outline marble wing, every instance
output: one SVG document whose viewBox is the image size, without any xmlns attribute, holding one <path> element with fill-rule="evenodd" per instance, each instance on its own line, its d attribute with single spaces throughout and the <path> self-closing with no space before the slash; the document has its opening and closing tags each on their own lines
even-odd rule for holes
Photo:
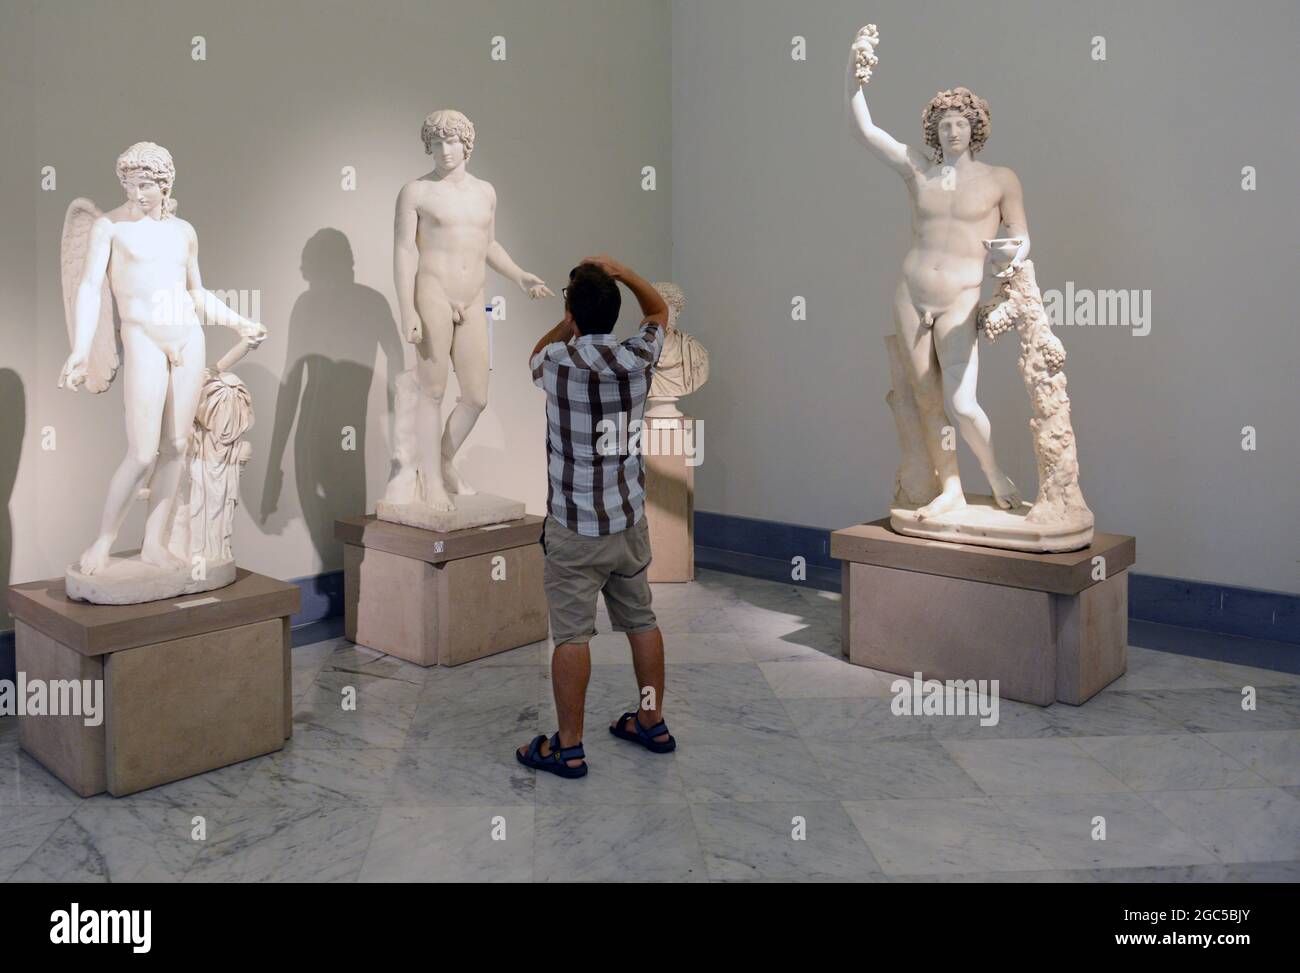
<svg viewBox="0 0 1300 973">
<path fill-rule="evenodd" d="M 94 202 L 86 198 L 77 198 L 71 202 L 66 212 L 61 241 L 61 270 L 64 308 L 70 343 L 75 340 L 76 320 L 75 310 L 77 290 L 83 273 L 91 229 L 95 221 L 103 215 Z M 91 346 L 84 388 L 95 393 L 105 392 L 112 384 L 120 363 L 118 321 L 107 274 L 102 286 L 99 316 Z"/>
</svg>

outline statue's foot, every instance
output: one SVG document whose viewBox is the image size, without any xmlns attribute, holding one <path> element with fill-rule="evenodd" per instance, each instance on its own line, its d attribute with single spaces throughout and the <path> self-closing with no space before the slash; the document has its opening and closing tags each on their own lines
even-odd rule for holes
<svg viewBox="0 0 1300 973">
<path fill-rule="evenodd" d="M 79 562 L 79 570 L 86 575 L 91 575 L 103 569 L 108 563 L 111 545 L 114 539 L 110 537 L 101 537 L 89 548 L 83 554 Z"/>
<path fill-rule="evenodd" d="M 474 495 L 478 492 L 463 478 L 455 464 L 450 458 L 443 458 L 441 466 L 443 479 L 447 488 L 451 493 L 468 496 Z"/>
<path fill-rule="evenodd" d="M 922 519 L 932 518 L 966 507 L 966 501 L 963 493 L 960 488 L 946 490 L 928 504 L 917 510 L 917 516 Z"/>
<path fill-rule="evenodd" d="M 1018 508 L 1021 503 L 1021 497 L 1013 481 L 1000 470 L 996 470 L 989 478 L 990 486 L 996 503 L 1003 509 L 1009 509 Z"/>
<path fill-rule="evenodd" d="M 165 570 L 176 570 L 183 569 L 187 566 L 185 561 L 170 551 L 160 543 L 146 540 L 143 544 L 140 556 L 141 561 Z"/>
<path fill-rule="evenodd" d="M 422 503 L 433 510 L 442 512 L 455 510 L 455 504 L 445 490 L 430 491 Z"/>
<path fill-rule="evenodd" d="M 384 500 L 389 503 L 400 504 L 409 504 L 416 499 L 417 477 L 414 468 L 403 468 L 391 479 L 385 491 Z"/>
</svg>

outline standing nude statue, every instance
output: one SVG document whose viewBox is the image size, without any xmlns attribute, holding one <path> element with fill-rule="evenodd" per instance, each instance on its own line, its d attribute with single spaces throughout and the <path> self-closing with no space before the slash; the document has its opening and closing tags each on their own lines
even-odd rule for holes
<svg viewBox="0 0 1300 973">
<path fill-rule="evenodd" d="M 174 215 L 174 160 L 165 148 L 147 141 L 130 146 L 117 160 L 116 170 L 127 197 L 124 204 L 103 215 L 89 200 L 79 199 L 70 204 L 63 237 L 63 273 L 72 349 L 62 369 L 58 386 L 102 392 L 111 384 L 118 364 L 113 318 L 120 318 L 118 331 L 125 360 L 125 402 L 128 451 L 112 477 L 98 535 L 76 566 L 82 576 L 93 576 L 109 567 L 111 549 L 134 499 L 147 484 L 148 504 L 140 562 L 165 572 L 189 575 L 193 566 L 168 550 L 168 532 L 206 371 L 204 323 L 233 327 L 249 347 L 256 347 L 266 337 L 266 328 L 233 312 L 202 285 L 197 255 L 197 236 L 192 225 Z"/>
<path fill-rule="evenodd" d="M 848 74 L 853 130 L 867 148 L 902 177 L 912 204 L 912 242 L 894 298 L 893 315 L 906 372 L 917 407 L 925 446 L 938 478 L 938 493 L 916 511 L 920 518 L 934 517 L 966 507 L 955 450 L 943 448 L 944 429 L 951 415 L 978 460 L 999 508 L 1019 508 L 1019 491 L 995 461 L 989 419 L 976 400 L 978 364 L 977 313 L 985 273 L 986 241 L 996 237 L 1000 224 L 1019 242 L 1011 264 L 1017 270 L 1029 253 L 1030 243 L 1020 183 L 1013 170 L 976 161 L 975 157 L 989 135 L 989 105 L 963 86 L 938 93 L 923 112 L 924 141 L 931 157 L 901 143 L 875 124 L 867 107 L 865 86 L 876 60 L 873 52 L 879 34 L 865 27 L 853 45 Z"/>
<path fill-rule="evenodd" d="M 421 134 L 428 154 L 433 156 L 434 170 L 404 186 L 397 197 L 394 236 L 394 273 L 403 337 L 417 348 L 417 365 L 397 378 L 395 438 L 397 469 L 383 500 L 388 504 L 421 504 L 439 512 L 456 508 L 449 494 L 470 495 L 476 492 L 460 474 L 453 460 L 486 405 L 489 379 L 489 343 L 485 304 L 485 264 L 514 282 L 532 299 L 554 296 L 541 278 L 518 267 L 495 237 L 496 192 L 491 184 L 471 175 L 465 168 L 474 146 L 475 130 L 468 117 L 455 110 L 438 110 L 426 117 Z M 455 368 L 461 393 L 443 428 L 441 408 L 450 366 Z"/>
</svg>

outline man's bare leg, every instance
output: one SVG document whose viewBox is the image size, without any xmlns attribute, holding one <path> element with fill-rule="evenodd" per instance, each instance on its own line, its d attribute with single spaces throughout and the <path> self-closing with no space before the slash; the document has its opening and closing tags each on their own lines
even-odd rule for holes
<svg viewBox="0 0 1300 973">
<path fill-rule="evenodd" d="M 576 643 L 564 643 L 555 647 L 551 663 L 553 691 L 557 711 L 559 739 L 562 747 L 573 747 L 583 740 L 585 700 L 591 669 L 589 646 L 587 642 Z M 551 753 L 550 742 L 548 737 L 539 748 L 540 755 L 546 757 Z M 581 759 L 566 760 L 567 766 L 578 767 L 583 763 Z M 525 746 L 518 749 L 521 756 L 529 749 Z"/>
<path fill-rule="evenodd" d="M 168 362 L 165 355 L 149 337 L 133 330 L 123 335 L 125 358 L 124 376 L 128 451 L 111 479 L 98 535 L 95 541 L 82 555 L 78 566 L 84 574 L 93 574 L 106 566 L 113 544 L 146 476 L 156 460 L 169 380 Z"/>
<path fill-rule="evenodd" d="M 1019 504 L 1020 497 L 1016 486 L 998 465 L 991 442 L 991 423 L 976 398 L 978 367 L 978 350 L 975 308 L 962 303 L 940 317 L 935 326 L 936 344 L 943 377 L 943 389 L 948 413 L 956 420 L 964 439 L 975 455 L 988 481 L 997 505 L 1005 509 Z"/>
<path fill-rule="evenodd" d="M 185 561 L 167 549 L 167 533 L 172 517 L 176 493 L 183 473 L 189 439 L 202 386 L 205 363 L 205 342 L 200 332 L 181 350 L 178 363 L 170 368 L 170 385 L 161 424 L 161 438 L 158 460 L 149 483 L 149 496 L 141 558 L 145 562 L 164 568 L 182 568 L 188 566 Z"/>
<path fill-rule="evenodd" d="M 423 495 L 421 501 L 436 510 L 453 510 L 454 505 L 447 493 L 441 473 L 440 441 L 442 432 L 442 403 L 450 367 L 450 355 L 453 338 L 452 308 L 438 282 L 428 274 L 420 274 L 416 281 L 416 304 L 425 332 L 417 347 L 416 375 L 419 387 L 419 395 L 416 408 L 418 445 L 417 457 Z"/>
<path fill-rule="evenodd" d="M 453 460 L 486 406 L 489 381 L 489 352 L 487 324 L 482 294 L 460 311 L 461 321 L 454 328 L 451 356 L 460 389 L 460 396 L 446 423 L 441 444 L 441 466 L 444 483 L 451 493 L 473 496 L 477 491 L 465 481 Z"/>
<path fill-rule="evenodd" d="M 949 423 L 944 409 L 942 379 L 934 346 L 933 319 L 922 316 L 922 312 L 913 304 L 905 282 L 900 282 L 894 305 L 894 317 L 900 344 L 905 353 L 909 378 L 917 405 L 926 447 L 939 479 L 941 490 L 939 495 L 917 512 L 922 516 L 931 516 L 966 506 L 955 452 L 943 448 L 944 429 Z"/>
<path fill-rule="evenodd" d="M 661 631 L 657 626 L 647 631 L 638 633 L 628 633 L 634 668 L 638 684 L 638 720 L 643 730 L 657 725 L 663 718 L 663 703 L 665 688 L 664 645 Z M 670 734 L 664 733 L 652 738 L 657 742 L 667 742 Z M 650 694 L 645 693 L 647 689 L 652 690 Z M 617 720 L 610 725 L 617 726 Z"/>
</svg>

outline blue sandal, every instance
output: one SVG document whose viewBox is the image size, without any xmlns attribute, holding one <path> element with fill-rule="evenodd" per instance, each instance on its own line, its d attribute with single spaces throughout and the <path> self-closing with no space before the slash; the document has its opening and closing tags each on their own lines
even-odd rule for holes
<svg viewBox="0 0 1300 973">
<path fill-rule="evenodd" d="M 570 747 L 561 747 L 558 730 L 550 739 L 551 754 L 543 756 L 540 751 L 541 744 L 547 740 L 545 735 L 539 735 L 531 741 L 525 753 L 515 752 L 518 762 L 529 768 L 547 771 L 567 779 L 581 778 L 588 773 L 588 767 L 585 761 L 585 752 L 581 743 Z M 580 758 L 584 762 L 575 767 L 569 766 L 566 761 Z"/>
<path fill-rule="evenodd" d="M 621 739 L 640 744 L 654 753 L 666 753 L 674 751 L 676 747 L 676 740 L 669 733 L 666 741 L 658 742 L 653 738 L 668 733 L 666 723 L 662 720 L 653 727 L 643 729 L 636 712 L 623 714 L 615 725 L 609 728 L 611 734 Z M 636 732 L 631 732 L 625 728 L 630 718 L 633 722 Z"/>
</svg>

